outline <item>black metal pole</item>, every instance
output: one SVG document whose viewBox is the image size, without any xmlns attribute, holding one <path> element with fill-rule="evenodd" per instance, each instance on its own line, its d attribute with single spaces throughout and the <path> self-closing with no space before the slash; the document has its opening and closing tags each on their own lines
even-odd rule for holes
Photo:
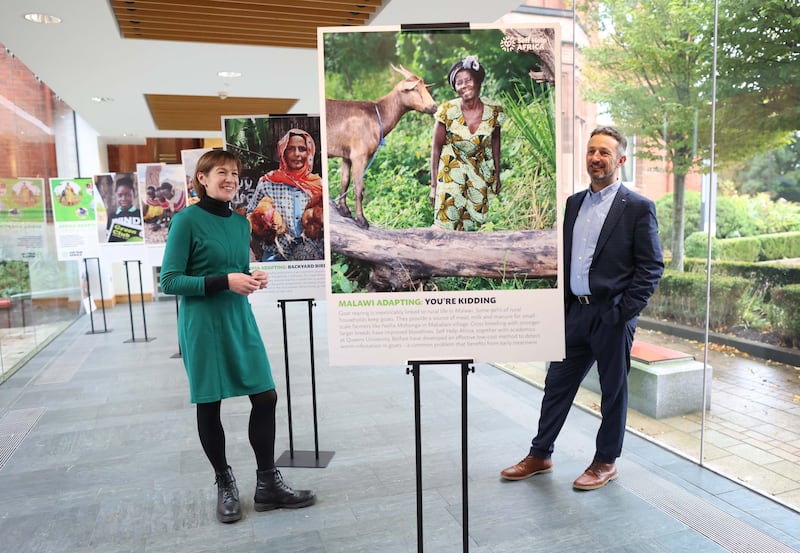
<svg viewBox="0 0 800 553">
<path fill-rule="evenodd" d="M 175 297 L 176 319 L 178 319 L 179 315 L 179 296 L 175 295 Z M 180 343 L 180 341 L 178 341 L 178 357 L 182 357 L 182 353 Z"/>
<path fill-rule="evenodd" d="M 128 300 L 129 310 L 131 329 L 131 341 L 135 343 L 134 327 L 131 291 L 130 286 L 130 279 L 129 275 L 128 264 L 130 261 L 126 260 L 124 263 L 126 275 L 127 294 Z"/>
<path fill-rule="evenodd" d="M 315 354 L 313 327 L 313 315 L 312 311 L 313 303 L 312 299 L 307 300 L 309 327 L 310 359 L 310 366 L 312 393 L 313 433 L 314 431 L 315 458 L 319 461 L 319 450 L 318 427 L 317 411 L 316 390 L 315 367 Z"/>
<path fill-rule="evenodd" d="M 462 412 L 462 510 L 462 547 L 464 553 L 468 552 L 469 548 L 468 543 L 469 538 L 468 523 L 469 519 L 468 512 L 468 461 L 467 416 L 468 410 L 467 377 L 470 372 L 474 372 L 474 368 L 467 362 L 462 362 L 461 366 L 462 372 L 461 384 L 462 402 L 461 410 Z"/>
<path fill-rule="evenodd" d="M 142 309 L 143 319 L 143 325 L 145 341 L 149 341 L 147 332 L 147 328 L 144 297 L 143 289 L 142 272 L 141 268 L 142 262 L 139 260 L 137 260 L 137 264 L 139 276 L 140 288 L 140 300 Z"/>
<path fill-rule="evenodd" d="M 105 308 L 104 295 L 102 283 L 102 279 L 100 262 L 100 258 L 95 258 L 97 262 L 98 274 L 98 279 L 100 288 L 101 304 L 101 308 L 103 316 L 104 331 L 108 332 L 107 331 L 106 312 Z"/>
<path fill-rule="evenodd" d="M 91 308 L 92 299 L 90 285 L 90 280 L 89 276 L 87 258 L 83 258 L 84 266 L 84 272 L 86 279 L 86 285 L 88 300 L 88 309 L 90 318 L 90 322 L 91 332 L 94 333 L 95 331 L 93 317 L 93 311 Z"/>
<path fill-rule="evenodd" d="M 289 368 L 288 342 L 287 333 L 286 306 L 286 300 L 279 300 L 282 317 L 283 340 L 284 352 L 287 399 L 288 419 L 289 443 L 289 448 L 290 458 L 294 459 L 293 434 L 291 399 L 290 373 Z"/>
<path fill-rule="evenodd" d="M 417 547 L 418 553 L 423 553 L 423 524 L 422 467 L 421 432 L 420 368 L 420 363 L 412 363 L 410 369 L 407 369 L 407 374 L 410 372 L 413 376 L 414 398 L 415 442 L 416 488 Z"/>
</svg>

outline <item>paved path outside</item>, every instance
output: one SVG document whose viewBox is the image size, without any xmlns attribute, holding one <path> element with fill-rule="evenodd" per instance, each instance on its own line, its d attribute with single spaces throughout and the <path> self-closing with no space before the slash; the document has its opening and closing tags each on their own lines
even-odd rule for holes
<svg viewBox="0 0 800 553">
<path fill-rule="evenodd" d="M 766 494 L 800 512 L 800 368 L 754 358 L 731 347 L 710 344 L 707 363 L 712 367 L 711 405 L 705 417 L 703 464 L 709 468 Z M 657 420 L 631 410 L 627 421 L 630 429 L 696 461 L 700 460 L 701 426 L 701 412 Z M 704 361 L 704 345 L 700 342 L 675 337 L 661 332 L 639 328 L 635 339 L 692 354 L 699 361 Z M 500 366 L 539 387 L 543 385 L 545 372 L 544 363 L 517 363 Z M 599 395 L 581 388 L 577 401 L 582 407 L 599 414 Z"/>
</svg>

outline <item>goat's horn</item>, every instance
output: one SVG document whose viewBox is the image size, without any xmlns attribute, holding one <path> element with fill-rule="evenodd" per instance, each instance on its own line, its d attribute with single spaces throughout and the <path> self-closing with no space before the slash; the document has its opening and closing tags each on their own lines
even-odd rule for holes
<svg viewBox="0 0 800 553">
<path fill-rule="evenodd" d="M 413 75 L 412 74 L 412 73 L 403 67 L 402 65 L 396 66 L 394 64 L 390 64 L 393 70 L 394 70 L 401 74 L 405 77 L 407 78 Z"/>
</svg>

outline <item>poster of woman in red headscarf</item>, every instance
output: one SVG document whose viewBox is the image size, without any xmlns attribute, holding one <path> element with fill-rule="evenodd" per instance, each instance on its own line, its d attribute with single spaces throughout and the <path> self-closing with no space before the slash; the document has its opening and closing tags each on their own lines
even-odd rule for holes
<svg viewBox="0 0 800 553">
<path fill-rule="evenodd" d="M 320 116 L 296 115 L 223 117 L 224 148 L 240 157 L 242 164 L 239 190 L 230 207 L 248 218 L 251 229 L 250 247 L 251 253 L 251 267 L 269 272 L 269 284 L 266 292 L 281 299 L 324 297 L 325 293 L 325 269 L 323 181 L 321 177 L 320 140 Z"/>
</svg>

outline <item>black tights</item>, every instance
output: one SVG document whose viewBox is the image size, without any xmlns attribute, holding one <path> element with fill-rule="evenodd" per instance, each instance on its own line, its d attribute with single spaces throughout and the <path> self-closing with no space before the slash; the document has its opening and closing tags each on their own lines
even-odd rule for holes
<svg viewBox="0 0 800 553">
<path fill-rule="evenodd" d="M 248 430 L 249 440 L 254 451 L 258 470 L 265 470 L 274 468 L 275 418 L 275 412 L 277 401 L 277 392 L 273 389 L 249 396 L 252 405 Z M 216 473 L 224 473 L 228 466 L 225 448 L 225 436 L 220 415 L 221 401 L 206 403 L 198 403 L 196 407 L 197 413 L 197 424 L 200 441 L 203 449 Z"/>
</svg>

